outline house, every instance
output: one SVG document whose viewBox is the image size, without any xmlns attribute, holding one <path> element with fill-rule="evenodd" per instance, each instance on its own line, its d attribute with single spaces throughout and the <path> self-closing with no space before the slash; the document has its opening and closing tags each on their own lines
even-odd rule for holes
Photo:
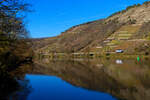
<svg viewBox="0 0 150 100">
<path fill-rule="evenodd" d="M 119 53 L 123 53 L 125 51 L 121 49 L 118 49 L 114 52 Z"/>
</svg>

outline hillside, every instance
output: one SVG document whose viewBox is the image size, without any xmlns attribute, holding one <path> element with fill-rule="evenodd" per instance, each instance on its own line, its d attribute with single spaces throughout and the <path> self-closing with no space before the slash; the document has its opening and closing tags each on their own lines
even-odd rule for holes
<svg viewBox="0 0 150 100">
<path fill-rule="evenodd" d="M 137 53 L 144 53 L 148 54 L 150 50 L 150 2 L 146 2 L 141 5 L 139 4 L 132 6 L 129 7 L 124 10 L 111 15 L 111 16 L 105 19 L 98 20 L 91 22 L 90 22 L 75 26 L 67 30 L 60 35 L 56 37 L 40 39 L 34 39 L 34 47 L 37 53 L 38 52 L 50 53 L 53 52 L 63 52 L 67 53 L 76 52 L 113 52 L 117 49 L 123 49 L 126 53 L 130 54 Z"/>
</svg>

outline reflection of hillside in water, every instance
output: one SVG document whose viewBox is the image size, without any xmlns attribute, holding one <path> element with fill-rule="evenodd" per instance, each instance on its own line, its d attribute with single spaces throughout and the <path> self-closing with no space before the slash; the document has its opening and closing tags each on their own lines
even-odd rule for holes
<svg viewBox="0 0 150 100">
<path fill-rule="evenodd" d="M 97 91 L 101 91 L 109 93 L 121 99 L 130 100 L 149 100 L 150 96 L 150 63 L 147 59 L 147 61 L 143 60 L 144 61 L 139 62 L 135 60 L 122 60 L 122 64 L 118 64 L 117 65 L 116 60 L 104 60 L 76 61 L 48 61 L 46 58 L 42 61 L 37 63 L 34 67 L 32 74 L 37 74 L 54 75 L 60 77 L 64 80 L 76 86 L 82 87 L 88 89 Z"/>
</svg>

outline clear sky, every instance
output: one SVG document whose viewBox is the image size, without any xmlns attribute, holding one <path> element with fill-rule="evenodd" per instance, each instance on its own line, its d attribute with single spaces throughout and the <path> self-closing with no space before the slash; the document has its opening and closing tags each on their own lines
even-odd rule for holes
<svg viewBox="0 0 150 100">
<path fill-rule="evenodd" d="M 27 17 L 27 22 L 28 26 L 27 27 L 30 32 L 31 37 L 35 38 L 48 37 L 56 36 L 67 29 L 75 25 L 81 24 L 85 22 L 91 21 L 107 17 L 113 13 L 124 9 L 128 6 L 139 3 L 143 3 L 145 1 L 150 1 L 148 0 L 27 0 L 31 5 L 32 3 L 32 9 L 36 11 L 35 12 L 29 13 Z"/>
</svg>

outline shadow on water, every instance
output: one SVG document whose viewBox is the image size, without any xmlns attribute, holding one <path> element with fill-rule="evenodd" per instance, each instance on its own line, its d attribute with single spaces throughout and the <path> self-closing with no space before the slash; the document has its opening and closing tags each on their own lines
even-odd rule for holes
<svg viewBox="0 0 150 100">
<path fill-rule="evenodd" d="M 14 77 L 15 78 L 8 79 L 10 78 L 5 78 L 5 82 L 1 82 L 1 88 L 3 88 L 1 92 L 6 89 L 6 93 L 2 96 L 5 97 L 16 98 L 20 98 L 14 100 L 26 100 L 29 94 L 32 94 L 32 87 L 30 86 L 37 84 L 35 80 L 34 79 L 34 84 L 31 84 L 33 80 L 36 76 L 39 78 L 43 78 L 42 77 L 38 75 L 53 76 L 54 76 L 58 77 L 76 87 L 80 87 L 82 89 L 90 90 L 98 92 L 102 92 L 107 93 L 112 95 L 120 100 L 149 100 L 150 96 L 150 63 L 149 59 L 146 59 L 138 61 L 135 59 L 116 59 L 114 60 L 110 59 L 82 60 L 84 59 L 68 60 L 57 60 L 49 61 L 51 60 L 44 58 L 46 59 L 44 59 L 40 61 L 36 61 L 34 65 L 22 67 L 20 67 L 14 71 L 9 74 L 10 75 Z M 35 76 L 31 76 L 32 77 L 27 80 L 26 75 L 30 78 L 30 74 Z M 42 86 L 40 85 L 38 84 L 38 86 Z M 13 82 L 8 82 L 11 81 Z"/>
<path fill-rule="evenodd" d="M 31 91 L 31 88 L 28 83 L 30 82 L 24 78 L 25 74 L 21 72 L 20 73 L 22 74 L 16 73 L 17 68 L 13 73 L 13 71 L 11 72 L 7 72 L 9 71 L 5 70 L 5 67 L 0 67 L 2 68 L 4 68 L 0 70 L 0 100 L 26 100 L 26 99 L 28 95 Z"/>
</svg>

